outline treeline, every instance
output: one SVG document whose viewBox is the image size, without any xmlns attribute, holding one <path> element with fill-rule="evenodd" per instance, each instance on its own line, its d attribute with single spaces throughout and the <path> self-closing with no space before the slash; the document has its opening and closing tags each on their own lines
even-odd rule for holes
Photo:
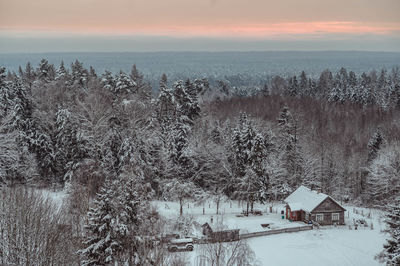
<svg viewBox="0 0 400 266">
<path fill-rule="evenodd" d="M 62 61 L 58 69 L 44 59 L 35 69 L 29 64 L 17 74 L 1 70 L 0 90 L 1 124 L 1 144 L 7 149 L 2 149 L 0 176 L 2 181 L 9 184 L 29 182 L 46 186 L 61 186 L 74 179 L 91 188 L 92 193 L 96 192 L 107 176 L 116 177 L 124 171 L 124 167 L 135 161 L 158 196 L 162 196 L 163 182 L 173 177 L 181 178 L 204 190 L 217 189 L 230 197 L 240 194 L 227 188 L 221 188 L 222 180 L 231 180 L 243 177 L 246 169 L 237 170 L 238 161 L 242 160 L 249 168 L 253 163 L 246 156 L 238 160 L 239 145 L 246 145 L 246 154 L 250 154 L 254 141 L 263 142 L 261 147 L 263 160 L 259 176 L 265 178 L 266 195 L 261 198 L 282 197 L 306 179 L 330 193 L 336 193 L 349 199 L 360 199 L 367 189 L 368 177 L 373 171 L 369 168 L 380 149 L 397 142 L 399 138 L 398 117 L 400 98 L 399 76 L 397 67 L 389 74 L 383 69 L 378 76 L 375 71 L 359 76 L 342 68 L 336 75 L 327 70 L 322 72 L 317 80 L 310 78 L 304 73 L 286 79 L 276 76 L 260 90 L 253 91 L 255 96 L 240 97 L 237 88 L 219 80 L 214 87 L 205 79 L 178 81 L 169 84 L 166 75 L 161 77 L 159 93 L 155 95 L 148 83 L 134 65 L 130 74 L 122 72 L 115 75 L 107 71 L 99 76 L 93 68 L 85 69 L 80 61 L 75 61 L 68 69 Z M 298 155 L 287 155 L 292 165 L 280 158 L 285 148 Z M 249 136 L 235 136 L 246 124 L 250 129 Z M 284 164 L 286 168 L 280 177 L 265 170 L 275 171 Z M 275 182 L 287 189 L 280 193 L 271 185 Z M 282 115 L 287 115 L 286 123 L 278 122 Z M 374 138 L 380 139 L 379 144 L 373 145 Z M 249 89 L 245 95 L 253 93 Z M 286 181 L 295 178 L 296 182 Z M 290 129 L 281 129 L 287 125 Z"/>
<path fill-rule="evenodd" d="M 359 75 L 352 71 L 348 71 L 342 67 L 337 73 L 333 73 L 329 70 L 323 71 L 319 77 L 309 76 L 303 71 L 298 75 L 288 76 L 288 77 L 276 75 L 268 78 L 262 86 L 258 85 L 248 86 L 252 82 L 240 75 L 228 76 L 224 79 L 214 82 L 224 93 L 239 96 L 248 96 L 261 93 L 269 95 L 278 95 L 296 97 L 311 97 L 320 100 L 326 100 L 330 102 L 337 102 L 341 103 L 348 102 L 355 103 L 364 106 L 376 105 L 386 109 L 392 107 L 399 107 L 400 103 L 399 84 L 399 79 L 400 71 L 397 66 L 390 71 L 383 69 L 378 72 L 374 70 L 369 73 L 364 72 Z"/>
</svg>

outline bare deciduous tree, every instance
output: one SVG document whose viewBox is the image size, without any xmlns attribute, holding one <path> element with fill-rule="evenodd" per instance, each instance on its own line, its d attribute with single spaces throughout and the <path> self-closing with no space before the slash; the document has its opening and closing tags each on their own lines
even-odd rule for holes
<svg viewBox="0 0 400 266">
<path fill-rule="evenodd" d="M 256 263 L 255 259 L 255 255 L 253 251 L 245 240 L 241 240 L 228 242 L 223 242 L 223 238 L 213 243 L 209 243 L 199 246 L 200 251 L 198 253 L 198 260 L 203 261 L 206 265 L 215 266 L 244 266 L 253 265 Z M 223 225 L 222 221 L 218 221 L 217 225 L 214 230 L 223 230 L 227 228 Z"/>
<path fill-rule="evenodd" d="M 0 223 L 0 265 L 78 265 L 75 253 L 74 240 L 71 235 L 70 226 L 64 223 L 65 219 L 65 215 L 62 207 L 58 208 L 50 199 L 44 197 L 38 192 L 24 188 L 2 188 L 0 195 L 0 212 L 1 216 Z"/>
</svg>

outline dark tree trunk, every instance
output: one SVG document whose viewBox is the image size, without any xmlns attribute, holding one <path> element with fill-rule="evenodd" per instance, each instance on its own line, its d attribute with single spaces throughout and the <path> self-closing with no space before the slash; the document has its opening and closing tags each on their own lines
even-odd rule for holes
<svg viewBox="0 0 400 266">
<path fill-rule="evenodd" d="M 247 197 L 246 208 L 246 216 L 250 215 L 249 214 L 249 200 Z"/>
<path fill-rule="evenodd" d="M 183 214 L 183 199 L 179 199 L 180 205 L 180 216 L 184 215 Z"/>
</svg>

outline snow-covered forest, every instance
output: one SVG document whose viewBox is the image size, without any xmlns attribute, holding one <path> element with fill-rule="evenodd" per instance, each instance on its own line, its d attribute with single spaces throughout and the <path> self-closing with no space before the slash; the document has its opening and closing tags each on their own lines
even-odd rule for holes
<svg viewBox="0 0 400 266">
<path fill-rule="evenodd" d="M 179 202 L 181 216 L 186 202 L 212 199 L 218 204 L 226 199 L 245 201 L 247 213 L 253 209 L 254 204 L 282 200 L 300 185 L 318 188 L 341 202 L 387 210 L 390 238 L 378 258 L 390 265 L 400 262 L 399 204 L 400 188 L 400 68 L 380 69 L 357 74 L 350 69 L 341 68 L 337 73 L 326 70 L 316 76 L 306 74 L 284 76 L 274 75 L 260 85 L 248 84 L 243 76 L 210 82 L 207 78 L 172 80 L 165 74 L 158 78 L 159 90 L 152 88 L 153 80 L 147 80 L 134 64 L 130 72 L 97 72 L 92 66 L 87 70 L 79 60 L 68 66 L 62 62 L 56 66 L 43 59 L 37 67 L 28 63 L 16 73 L 0 67 L 0 180 L 1 188 L 0 213 L 5 219 L 0 219 L 0 264 L 33 265 L 101 265 L 117 262 L 132 265 L 180 265 L 179 259 L 155 245 L 153 240 L 165 230 L 166 222 L 150 204 L 151 200 L 166 200 Z M 61 208 L 27 188 L 65 190 L 67 197 Z M 249 265 L 244 260 L 237 265 Z"/>
</svg>

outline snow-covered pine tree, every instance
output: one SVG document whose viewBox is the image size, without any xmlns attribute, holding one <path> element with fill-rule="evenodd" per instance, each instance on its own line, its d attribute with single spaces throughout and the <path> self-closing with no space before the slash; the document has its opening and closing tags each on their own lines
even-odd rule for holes
<svg viewBox="0 0 400 266">
<path fill-rule="evenodd" d="M 385 204 L 385 202 L 392 200 L 397 196 L 400 190 L 400 143 L 395 143 L 380 150 L 377 157 L 373 160 L 368 168 L 368 174 L 366 178 L 366 184 L 365 199 L 367 203 L 372 205 L 381 206 Z"/>
<path fill-rule="evenodd" d="M 185 115 L 180 115 L 174 125 L 172 133 L 171 154 L 172 161 L 177 165 L 184 167 L 187 167 L 189 162 L 188 151 L 188 141 L 190 130 L 188 119 Z"/>
<path fill-rule="evenodd" d="M 143 76 L 138 70 L 136 66 L 136 65 L 135 63 L 132 67 L 130 75 L 131 79 L 137 83 L 138 85 L 138 86 L 142 84 L 143 80 Z"/>
<path fill-rule="evenodd" d="M 135 162 L 135 149 L 133 145 L 134 145 L 135 141 L 132 137 L 126 137 L 122 142 L 119 149 L 118 156 L 119 157 L 118 161 L 119 163 L 117 167 L 117 173 L 120 174 L 123 170 L 124 172 L 125 167 L 129 167 L 129 165 Z"/>
<path fill-rule="evenodd" d="M 162 132 L 164 135 L 168 131 L 168 127 L 171 123 L 171 122 L 175 120 L 176 110 L 176 104 L 174 95 L 172 90 L 168 87 L 167 82 L 167 75 L 163 74 L 160 81 L 159 88 L 159 93 L 156 105 L 157 105 L 156 114 L 157 112 L 157 118 L 161 126 Z"/>
<path fill-rule="evenodd" d="M 78 252 L 83 255 L 81 263 L 86 266 L 95 265 L 110 265 L 117 260 L 119 254 L 123 248 L 121 239 L 127 234 L 127 229 L 126 225 L 120 222 L 120 218 L 116 204 L 116 197 L 115 184 L 107 178 L 93 202 L 93 206 L 88 213 L 88 223 L 86 227 L 87 232 L 86 237 L 83 243 L 85 248 Z"/>
<path fill-rule="evenodd" d="M 145 183 L 145 181 L 140 169 L 132 164 L 130 168 L 126 168 L 120 177 L 118 186 L 119 194 L 117 199 L 119 211 L 118 212 L 120 217 L 119 222 L 126 227 L 126 235 L 121 237 L 121 241 L 123 249 L 121 258 L 121 262 L 127 263 L 130 265 L 146 265 L 149 263 L 148 252 L 149 254 L 148 245 L 149 237 L 153 236 L 157 233 L 151 230 L 156 223 L 158 217 L 151 214 L 151 210 L 149 202 L 151 189 L 150 185 Z"/>
<path fill-rule="evenodd" d="M 232 135 L 231 150 L 233 154 L 232 159 L 232 164 L 234 176 L 234 179 L 232 183 L 233 194 L 239 198 L 247 200 L 253 210 L 253 203 L 256 201 L 265 200 L 267 193 L 268 179 L 268 175 L 265 168 L 265 164 L 266 150 L 265 141 L 262 135 L 256 132 L 246 114 L 242 113 L 238 122 L 239 122 Z"/>
<path fill-rule="evenodd" d="M 328 70 L 324 70 L 320 75 L 320 76 L 317 83 L 317 89 L 316 96 L 321 99 L 326 97 L 328 93 L 332 87 L 333 81 L 333 77 L 332 72 Z"/>
<path fill-rule="evenodd" d="M 283 150 L 282 151 L 283 166 L 284 166 L 287 172 L 287 181 L 290 186 L 294 189 L 300 184 L 302 180 L 303 171 L 302 162 L 303 164 L 303 159 L 301 155 L 300 147 L 298 142 L 297 121 L 293 116 L 289 110 L 288 106 L 285 105 L 282 110 L 278 118 L 278 123 L 280 136 L 279 136 Z"/>
<path fill-rule="evenodd" d="M 14 98 L 11 82 L 7 81 L 6 80 L 6 71 L 5 67 L 0 67 L 0 120 L 4 118 L 10 111 L 12 109 L 13 103 L 13 96 Z"/>
<path fill-rule="evenodd" d="M 25 85 L 29 88 L 31 88 L 33 83 L 35 79 L 35 71 L 32 67 L 29 61 L 26 65 L 25 70 L 23 74 L 22 79 Z"/>
<path fill-rule="evenodd" d="M 213 128 L 210 133 L 211 138 L 214 142 L 218 144 L 222 144 L 222 140 L 223 138 L 222 134 L 222 130 L 217 122 L 216 122 Z"/>
<path fill-rule="evenodd" d="M 199 88 L 198 84 L 192 84 L 188 78 L 185 83 L 185 90 L 188 94 L 189 100 L 190 105 L 188 106 L 187 115 L 189 119 L 193 121 L 193 120 L 199 116 L 200 112 L 200 107 L 198 101 L 198 95 L 199 91 L 197 90 L 201 89 L 201 87 Z"/>
<path fill-rule="evenodd" d="M 246 200 L 246 214 L 248 215 L 251 203 L 255 201 L 260 190 L 259 178 L 258 177 L 254 170 L 249 166 L 247 166 L 245 170 L 245 173 L 243 177 L 238 181 L 237 188 L 235 195 L 236 196 L 240 199 Z"/>
<path fill-rule="evenodd" d="M 12 88 L 14 97 L 13 102 L 12 121 L 12 128 L 19 131 L 22 135 L 21 134 L 21 139 L 28 144 L 29 143 L 29 139 L 33 129 L 32 117 L 33 109 L 32 97 L 29 94 L 26 88 L 22 83 L 20 79 L 18 79 L 12 84 Z"/>
<path fill-rule="evenodd" d="M 27 149 L 27 147 L 22 147 L 18 141 L 19 135 L 18 131 L 14 130 L 14 131 L 9 130 L 9 124 L 12 123 L 8 120 L 12 117 L 8 116 L 0 121 L 0 186 L 5 183 L 11 186 L 17 183 L 23 183 L 37 176 L 36 165 L 35 159 L 32 155 Z"/>
<path fill-rule="evenodd" d="M 40 62 L 38 67 L 36 71 L 36 75 L 40 81 L 46 83 L 50 82 L 50 66 L 49 62 L 45 59 L 42 59 Z"/>
<path fill-rule="evenodd" d="M 388 87 L 389 82 L 386 76 L 386 70 L 382 69 L 378 79 L 377 78 L 376 87 L 376 97 L 375 102 L 381 107 L 385 109 L 389 106 L 390 90 Z"/>
<path fill-rule="evenodd" d="M 348 78 L 348 74 L 346 69 L 342 67 L 339 71 L 339 78 L 340 82 L 341 94 L 340 100 L 342 103 L 347 100 L 348 100 L 348 82 L 347 84 Z"/>
<path fill-rule="evenodd" d="M 371 78 L 365 73 L 362 73 L 361 78 L 360 84 L 361 96 L 361 103 L 364 105 L 369 105 L 373 104 L 375 99 L 375 95 L 373 90 L 371 82 Z"/>
<path fill-rule="evenodd" d="M 246 114 L 243 114 L 243 116 L 241 116 L 241 136 L 240 136 L 242 144 L 243 150 L 243 158 L 245 161 L 247 165 L 251 165 L 250 156 L 253 146 L 253 141 L 255 137 L 256 134 L 254 130 L 250 120 L 248 119 Z"/>
<path fill-rule="evenodd" d="M 182 116 L 182 115 L 187 117 L 187 122 L 189 125 L 193 125 L 193 122 L 191 112 L 192 103 L 191 98 L 189 94 L 186 89 L 186 86 L 184 85 L 182 80 L 178 80 L 180 81 L 175 82 L 173 86 L 174 90 L 174 98 L 176 102 L 177 114 L 178 116 Z M 189 88 L 194 86 L 192 85 L 190 81 L 185 84 L 189 87 Z"/>
<path fill-rule="evenodd" d="M 300 96 L 304 96 L 308 95 L 309 91 L 309 86 L 306 73 L 303 71 L 302 70 L 300 77 L 299 90 L 299 94 Z"/>
<path fill-rule="evenodd" d="M 197 91 L 197 94 L 200 95 L 204 95 L 206 92 L 210 87 L 209 82 L 207 78 L 204 78 L 200 79 L 195 79 L 194 81 L 194 85 Z"/>
<path fill-rule="evenodd" d="M 234 129 L 232 137 L 232 141 L 233 165 L 234 172 L 235 178 L 240 179 L 244 176 L 246 167 L 248 163 L 248 156 L 250 152 L 249 147 L 251 150 L 251 143 L 252 137 L 249 133 L 253 132 L 250 130 L 251 126 L 247 126 L 247 135 L 248 140 L 246 144 L 244 142 L 244 138 L 247 136 L 242 132 L 244 132 L 244 126 L 247 122 L 247 116 L 244 112 L 240 116 L 239 122 L 236 128 Z"/>
<path fill-rule="evenodd" d="M 90 65 L 89 70 L 89 78 L 92 79 L 97 78 L 97 75 L 95 70 L 92 65 L 91 67 Z"/>
<path fill-rule="evenodd" d="M 151 97 L 152 92 L 151 85 L 150 86 L 149 82 L 145 81 L 143 74 L 138 70 L 135 64 L 132 67 L 130 75 L 131 79 L 136 83 L 136 90 L 141 97 L 145 99 L 150 99 Z"/>
<path fill-rule="evenodd" d="M 118 127 L 113 122 L 109 128 L 104 139 L 104 144 L 101 150 L 101 162 L 102 168 L 107 172 L 107 176 L 111 176 L 116 177 L 119 172 L 119 166 L 121 165 L 120 160 L 120 151 L 122 143 L 122 139 L 120 131 Z"/>
<path fill-rule="evenodd" d="M 113 91 L 115 90 L 116 81 L 112 73 L 111 72 L 106 70 L 104 74 L 102 74 L 101 79 L 101 83 L 106 90 Z"/>
<path fill-rule="evenodd" d="M 31 150 L 35 149 L 39 142 L 43 141 L 41 135 L 38 131 L 38 121 L 34 121 L 33 112 L 34 107 L 32 101 L 32 96 L 29 90 L 22 83 L 20 79 L 18 79 L 13 82 L 12 87 L 14 97 L 12 103 L 13 101 L 13 109 L 11 113 L 11 118 L 12 122 L 10 126 L 10 129 L 18 131 L 19 135 L 19 141 L 20 145 L 25 146 Z"/>
<path fill-rule="evenodd" d="M 55 131 L 55 160 L 57 163 L 56 171 L 58 174 L 56 182 L 61 182 L 70 181 L 70 180 L 78 166 L 80 161 L 84 159 L 87 155 L 86 141 L 80 133 L 77 124 L 72 114 L 66 109 L 61 108 L 56 112 Z"/>
<path fill-rule="evenodd" d="M 350 71 L 348 75 L 347 86 L 348 84 L 348 98 L 351 102 L 356 103 L 358 103 L 359 102 L 358 87 L 357 77 L 355 73 L 356 72 Z"/>
<path fill-rule="evenodd" d="M 400 197 L 399 197 L 393 201 L 393 203 L 387 205 L 386 209 L 387 211 L 385 222 L 387 225 L 385 232 L 389 234 L 387 241 L 383 246 L 384 250 L 375 257 L 381 262 L 389 266 L 396 266 L 400 265 Z"/>
<path fill-rule="evenodd" d="M 120 73 L 116 76 L 115 81 L 115 88 L 113 92 L 118 95 L 126 95 L 131 94 L 137 92 L 137 85 L 135 81 L 128 75 L 122 71 L 120 71 Z"/>
<path fill-rule="evenodd" d="M 260 201 L 262 202 L 267 199 L 268 195 L 269 178 L 267 172 L 265 168 L 265 158 L 267 157 L 265 144 L 265 140 L 261 134 L 257 133 L 254 138 L 252 142 L 252 147 L 249 158 L 251 164 L 251 168 L 256 175 L 256 180 L 254 181 L 258 187 L 258 192 L 254 196 L 251 202 L 251 210 L 253 210 L 253 205 L 254 201 Z"/>
<path fill-rule="evenodd" d="M 368 143 L 368 157 L 367 161 L 370 162 L 375 159 L 384 141 L 384 138 L 382 134 L 380 129 L 378 128 L 370 139 Z"/>
<path fill-rule="evenodd" d="M 292 76 L 294 77 L 290 77 L 288 81 L 287 95 L 290 96 L 294 96 L 298 95 L 299 91 L 299 87 L 297 79 L 297 76 Z"/>
<path fill-rule="evenodd" d="M 71 70 L 72 84 L 76 84 L 83 88 L 86 88 L 88 80 L 88 70 L 83 67 L 83 63 L 82 63 L 77 60 L 75 62 L 71 64 Z"/>
<path fill-rule="evenodd" d="M 343 102 L 344 100 L 343 101 L 341 78 L 339 74 L 340 73 L 337 73 L 333 81 L 333 86 L 329 94 L 328 99 L 331 102 Z"/>
<path fill-rule="evenodd" d="M 64 61 L 61 61 L 59 68 L 56 73 L 56 75 L 55 79 L 58 80 L 63 80 L 68 79 L 68 73 L 64 65 Z"/>
</svg>

